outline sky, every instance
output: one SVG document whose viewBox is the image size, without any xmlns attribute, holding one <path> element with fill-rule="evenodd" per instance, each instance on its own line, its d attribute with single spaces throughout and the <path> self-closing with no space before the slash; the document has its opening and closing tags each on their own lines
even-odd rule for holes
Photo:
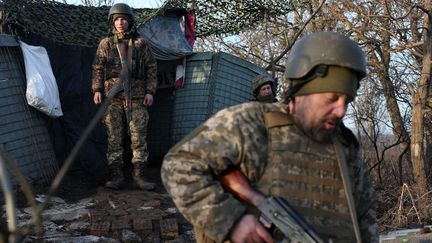
<svg viewBox="0 0 432 243">
<path fill-rule="evenodd" d="M 129 5 L 134 8 L 156 8 L 160 7 L 163 3 L 165 1 L 161 0 L 114 0 L 115 3 L 125 3 Z"/>
<path fill-rule="evenodd" d="M 114 0 L 114 3 L 125 3 L 129 5 L 134 8 L 159 8 L 164 2 L 164 0 Z M 79 5 L 83 2 L 80 0 L 67 0 L 65 1 L 69 4 L 75 4 Z M 63 0 L 57 0 L 55 1 L 62 2 L 63 2 Z"/>
</svg>

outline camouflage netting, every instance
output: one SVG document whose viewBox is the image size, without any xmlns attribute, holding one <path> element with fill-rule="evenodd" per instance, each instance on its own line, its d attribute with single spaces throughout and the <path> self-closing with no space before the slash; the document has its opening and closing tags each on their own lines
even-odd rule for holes
<svg viewBox="0 0 432 243">
<path fill-rule="evenodd" d="M 100 39 L 109 32 L 107 17 L 109 10 L 109 6 L 97 7 L 90 7 L 59 3 L 53 0 L 2 0 L 6 14 L 5 23 L 20 36 L 30 33 L 39 35 L 59 43 L 81 46 L 96 46 Z M 143 24 L 158 14 L 162 14 L 171 8 L 182 8 L 195 11 L 196 17 L 196 37 L 204 37 L 216 34 L 235 33 L 248 28 L 252 28 L 265 18 L 273 18 L 292 10 L 294 1 L 284 0 L 266 0 L 262 1 L 250 0 L 233 1 L 229 0 L 169 0 L 159 9 L 134 9 L 138 24 Z"/>
</svg>

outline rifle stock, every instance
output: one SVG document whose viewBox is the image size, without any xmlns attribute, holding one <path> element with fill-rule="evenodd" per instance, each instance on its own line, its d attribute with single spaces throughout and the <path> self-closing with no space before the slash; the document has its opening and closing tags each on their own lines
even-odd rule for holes
<svg viewBox="0 0 432 243">
<path fill-rule="evenodd" d="M 279 197 L 270 197 L 266 198 L 262 193 L 251 186 L 247 177 L 239 170 L 229 170 L 229 171 L 221 175 L 218 179 L 221 184 L 224 188 L 226 190 L 242 201 L 243 201 L 258 209 L 262 213 L 260 220 L 266 228 L 270 229 L 273 224 L 278 230 L 284 234 L 286 238 L 298 240 L 298 242 L 306 242 L 323 243 L 328 242 L 321 238 L 317 232 L 307 222 L 287 201 Z"/>
</svg>

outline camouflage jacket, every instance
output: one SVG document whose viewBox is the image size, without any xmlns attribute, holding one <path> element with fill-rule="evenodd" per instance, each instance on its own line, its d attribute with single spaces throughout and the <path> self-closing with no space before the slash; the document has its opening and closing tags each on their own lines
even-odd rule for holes
<svg viewBox="0 0 432 243">
<path fill-rule="evenodd" d="M 264 120 L 264 113 L 271 111 L 287 112 L 286 104 L 278 103 L 267 104 L 255 102 L 251 102 L 228 108 L 219 112 L 191 133 L 168 152 L 164 159 L 161 171 L 162 180 L 168 192 L 172 197 L 180 212 L 195 226 L 203 230 L 206 235 L 217 242 L 221 242 L 227 239 L 230 230 L 238 219 L 247 211 L 246 205 L 234 198 L 229 193 L 225 192 L 219 183 L 215 178 L 230 167 L 239 165 L 242 171 L 249 179 L 253 185 L 257 183 L 262 175 L 267 164 L 268 148 L 267 131 Z M 359 217 L 359 224 L 363 242 L 378 242 L 378 227 L 376 221 L 376 207 L 375 196 L 367 167 L 358 156 L 349 156 L 356 161 L 347 161 L 351 176 L 354 197 Z"/>
<path fill-rule="evenodd" d="M 131 72 L 131 90 L 132 98 L 142 98 L 147 94 L 155 95 L 157 84 L 157 66 L 156 61 L 152 53 L 150 48 L 142 37 L 135 37 L 133 45 L 132 63 Z M 114 38 L 112 37 L 106 37 L 100 41 L 96 54 L 93 66 L 92 93 L 101 92 L 106 96 L 115 83 L 118 82 L 121 69 L 121 64 L 119 55 L 116 47 L 114 44 Z"/>
</svg>

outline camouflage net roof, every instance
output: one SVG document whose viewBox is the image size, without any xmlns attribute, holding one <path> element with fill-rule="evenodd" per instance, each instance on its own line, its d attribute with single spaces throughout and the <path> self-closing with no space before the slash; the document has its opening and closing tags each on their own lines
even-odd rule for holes
<svg viewBox="0 0 432 243">
<path fill-rule="evenodd" d="M 97 46 L 100 39 L 111 31 L 107 19 L 110 6 L 96 7 L 88 7 L 80 5 L 65 4 L 51 0 L 2 0 L 6 15 L 5 23 L 19 36 L 29 33 L 40 35 L 55 42 L 71 45 L 84 46 Z M 196 37 L 204 37 L 216 34 L 237 33 L 248 28 L 252 28 L 265 18 L 272 18 L 291 11 L 293 1 L 285 0 L 241 0 L 237 1 L 227 0 L 169 0 L 159 9 L 134 9 L 138 25 L 143 24 L 150 20 L 155 16 L 175 8 L 180 8 L 194 11 L 196 15 Z"/>
</svg>

